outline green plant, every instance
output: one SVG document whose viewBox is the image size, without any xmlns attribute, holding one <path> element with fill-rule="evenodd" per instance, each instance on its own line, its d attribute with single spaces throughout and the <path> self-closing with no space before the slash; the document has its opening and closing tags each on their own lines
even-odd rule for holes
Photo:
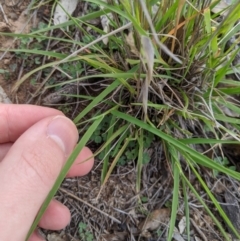
<svg viewBox="0 0 240 241">
<path fill-rule="evenodd" d="M 74 63 L 63 63 L 62 67 L 61 68 L 62 72 L 63 71 L 61 74 L 62 77 L 65 77 L 66 74 L 64 73 L 68 73 L 73 79 L 75 79 L 83 73 L 84 69 L 82 66 L 82 63 L 79 61 L 78 61 Z"/>
<path fill-rule="evenodd" d="M 94 141 L 97 144 L 102 144 L 106 142 L 108 138 L 107 133 L 109 133 L 109 129 L 113 127 L 113 131 L 119 129 L 120 125 L 119 127 L 120 122 L 119 122 L 112 124 L 111 123 L 112 118 L 110 116 L 106 116 L 103 120 L 101 124 L 93 134 L 90 140 Z M 137 140 L 132 140 L 128 144 L 124 153 L 120 156 L 118 161 L 118 165 L 125 165 L 127 162 L 136 160 L 138 153 L 138 145 Z M 118 144 L 112 148 L 111 147 L 111 151 L 108 152 L 109 148 L 107 147 L 101 151 L 97 157 L 101 160 L 105 159 L 107 157 L 111 159 L 113 159 L 117 154 L 124 144 L 123 142 L 118 142 Z M 143 145 L 144 149 L 146 149 L 150 147 L 154 140 L 154 135 L 151 133 L 147 132 L 145 136 L 144 134 Z M 145 164 L 146 164 L 150 161 L 150 157 L 148 153 L 144 151 L 143 156 L 143 160 L 141 161 Z"/>
<path fill-rule="evenodd" d="M 93 241 L 94 238 L 92 233 L 87 230 L 87 225 L 85 223 L 81 222 L 80 222 L 78 226 L 78 229 L 79 235 L 81 239 L 81 240 L 86 241 Z"/>
<path fill-rule="evenodd" d="M 35 31 L 28 35 L 16 35 L 28 41 L 33 39 L 58 40 L 67 46 L 75 44 L 80 48 L 72 54 L 57 53 L 53 50 L 47 51 L 40 49 L 27 49 L 26 44 L 20 50 L 11 50 L 20 53 L 37 54 L 51 58 L 57 59 L 28 72 L 15 84 L 14 90 L 18 89 L 21 84 L 39 71 L 49 68 L 55 68 L 61 66 L 66 70 L 74 63 L 81 63 L 89 69 L 97 70 L 93 75 L 91 71 L 88 76 L 76 76 L 71 81 L 83 81 L 90 77 L 95 78 L 102 78 L 106 80 L 104 87 L 94 96 L 77 116 L 74 121 L 78 127 L 85 126 L 86 132 L 68 161 L 42 208 L 30 232 L 35 229 L 41 215 L 53 196 L 81 148 L 90 140 L 96 143 L 100 147 L 94 155 L 104 160 L 101 181 L 105 185 L 116 164 L 124 164 L 131 160 L 135 160 L 137 172 L 136 184 L 137 194 L 141 189 L 141 175 L 143 165 L 151 161 L 145 151 L 153 142 L 161 142 L 164 151 L 163 155 L 167 162 L 173 176 L 173 196 L 171 202 L 172 211 L 167 240 L 171 241 L 176 219 L 176 215 L 179 205 L 179 192 L 184 193 L 185 213 L 189 218 L 188 196 L 190 192 L 195 196 L 221 232 L 224 240 L 230 240 L 224 228 L 202 197 L 191 182 L 188 174 L 194 175 L 208 198 L 212 203 L 219 214 L 239 239 L 239 235 L 224 212 L 211 191 L 211 189 L 199 173 L 201 166 L 210 168 L 215 176 L 222 174 L 240 180 L 239 174 L 227 166 L 226 159 L 219 160 L 215 152 L 212 160 L 203 154 L 194 149 L 194 144 L 206 146 L 211 150 L 218 144 L 229 143 L 239 143 L 240 120 L 232 114 L 240 115 L 240 109 L 235 98 L 240 92 L 240 85 L 238 80 L 225 76 L 233 71 L 233 62 L 239 51 L 238 45 L 239 19 L 240 6 L 237 2 L 219 13 L 213 13 L 213 7 L 218 3 L 207 0 L 201 1 L 194 0 L 190 2 L 178 0 L 162 1 L 146 1 L 142 0 L 134 1 L 129 0 L 119 1 L 118 5 L 111 1 L 89 0 L 87 2 L 101 6 L 104 10 L 91 13 L 78 19 L 71 17 L 70 21 L 58 26 L 49 26 Z M 106 36 L 95 38 L 85 30 L 82 24 L 96 17 L 111 12 L 114 18 L 110 19 L 108 38 L 110 47 L 102 46 L 102 41 Z M 66 38 L 47 37 L 46 33 L 57 28 L 70 27 L 84 30 L 85 35 L 82 40 L 85 44 Z M 95 27 L 94 31 L 103 35 L 103 30 Z M 235 39 L 230 47 L 226 45 L 231 38 Z M 85 118 L 88 113 L 95 113 L 91 118 Z M 223 11 L 226 13 L 222 20 L 219 20 Z M 114 56 L 116 52 L 121 56 L 120 60 Z M 234 66 L 235 70 L 239 72 L 239 66 Z M 190 232 L 188 227 L 188 237 Z"/>
<path fill-rule="evenodd" d="M 57 108 L 64 113 L 69 113 L 71 109 L 72 108 L 68 105 L 61 105 Z"/>
<path fill-rule="evenodd" d="M 231 166 L 229 161 L 226 157 L 222 157 L 218 156 L 212 160 L 217 163 L 218 163 L 223 166 L 226 167 L 227 167 L 232 170 L 236 171 L 236 167 L 235 166 Z M 216 178 L 219 174 L 219 172 L 215 170 L 213 170 L 213 173 Z"/>
<path fill-rule="evenodd" d="M 8 70 L 0 69 L 0 74 L 5 74 L 10 72 Z"/>
</svg>

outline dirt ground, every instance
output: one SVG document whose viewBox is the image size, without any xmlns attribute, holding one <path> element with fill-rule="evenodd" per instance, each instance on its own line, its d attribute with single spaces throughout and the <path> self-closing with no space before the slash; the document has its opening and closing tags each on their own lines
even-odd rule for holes
<svg viewBox="0 0 240 241">
<path fill-rule="evenodd" d="M 57 199 L 69 207 L 72 215 L 72 220 L 69 226 L 65 229 L 57 232 L 53 231 L 41 230 L 41 232 L 48 241 L 59 241 L 82 240 L 90 241 L 94 240 L 119 241 L 133 240 L 162 241 L 166 240 L 166 233 L 171 213 L 169 208 L 171 204 L 173 183 L 171 170 L 163 154 L 161 143 L 156 143 L 149 149 L 151 160 L 143 169 L 142 182 L 142 188 L 139 194 L 136 191 L 136 164 L 134 161 L 130 162 L 125 166 L 117 166 L 110 178 L 105 186 L 101 186 L 100 182 L 102 163 L 97 160 L 91 173 L 84 177 L 65 180 L 56 196 Z M 25 104 L 26 103 L 39 104 L 37 99 L 30 101 L 33 94 L 41 84 L 39 83 L 32 84 L 30 80 L 24 82 L 16 92 L 12 91 L 17 81 L 32 68 L 25 68 L 23 59 L 14 52 L 8 50 L 18 48 L 20 42 L 12 37 L 0 35 L 0 85 L 5 91 L 7 95 L 13 103 Z M 45 19 L 49 16 L 50 10 L 46 7 L 37 9 L 34 14 L 28 8 L 30 1 L 26 0 L 21 0 L 17 2 L 0 0 L 2 9 L 0 12 L 0 32 L 7 33 L 28 33 L 32 27 L 36 28 L 41 20 Z M 224 239 L 217 230 L 211 218 L 204 210 L 202 206 L 195 198 L 189 194 L 189 199 L 191 231 L 191 241 L 216 241 Z M 231 181 L 234 185 L 233 189 L 229 181 L 224 176 L 217 181 L 209 177 L 206 172 L 204 175 L 210 182 L 216 195 L 218 195 L 222 203 L 227 202 L 228 196 L 233 198 L 228 202 L 234 202 L 235 198 L 228 193 L 236 194 L 235 193 L 239 192 L 240 184 L 232 180 Z M 184 199 L 179 191 L 179 197 L 180 207 L 177 214 L 177 221 L 173 239 L 179 241 L 188 240 L 183 231 L 185 228 L 184 203 Z M 204 199 L 205 196 L 200 187 L 196 187 Z M 227 191 L 222 187 L 222 183 L 229 188 Z M 239 212 L 239 205 L 234 211 Z M 192 184 L 196 181 L 192 176 Z"/>
<path fill-rule="evenodd" d="M 18 46 L 18 41 L 11 37 L 0 36 L 0 49 L 5 52 L 1 52 L 0 65 L 0 69 L 7 71 L 6 74 L 0 74 L 0 85 L 5 91 L 10 99 L 15 103 L 25 103 L 27 93 L 29 96 L 29 89 L 30 89 L 28 85 L 24 86 L 19 93 L 15 94 L 11 94 L 11 88 L 17 79 L 20 78 L 20 73 L 19 76 L 15 73 L 14 73 L 16 68 L 19 63 L 17 63 L 13 52 L 8 52 L 8 49 L 13 49 Z M 19 33 L 28 33 L 32 24 L 30 20 L 29 22 L 29 17 L 27 13 L 27 8 L 29 4 L 29 1 L 20 1 L 19 6 L 14 4 L 14 1 L 8 5 L 4 3 L 8 1 L 0 1 L 1 6 L 3 11 L 0 11 L 0 32 Z M 8 71 L 11 72 L 12 74 L 9 79 L 7 76 Z"/>
</svg>

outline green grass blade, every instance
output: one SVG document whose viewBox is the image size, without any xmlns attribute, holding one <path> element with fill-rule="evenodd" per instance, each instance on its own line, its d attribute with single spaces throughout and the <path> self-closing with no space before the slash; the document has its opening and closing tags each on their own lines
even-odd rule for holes
<svg viewBox="0 0 240 241">
<path fill-rule="evenodd" d="M 169 154 L 170 154 L 172 158 L 173 176 L 174 181 L 173 194 L 172 203 L 171 214 L 170 223 L 167 241 L 171 241 L 172 239 L 175 226 L 176 219 L 178 210 L 179 198 L 179 191 L 180 175 L 179 168 L 181 169 L 178 156 L 177 157 L 177 153 L 175 149 L 168 145 L 169 150 Z"/>
<path fill-rule="evenodd" d="M 79 41 L 71 40 L 73 39 L 59 38 L 51 36 L 41 35 L 36 35 L 29 33 L 29 34 L 11 33 L 0 32 L 0 36 L 4 36 L 13 37 L 20 39 L 20 40 L 26 38 L 30 38 L 35 39 L 40 42 L 46 40 L 53 40 L 61 42 L 71 43 L 72 44 L 79 45 L 81 48 L 85 43 Z M 0 50 L 4 51 L 7 49 L 2 49 Z M 19 51 L 19 49 L 16 50 Z M 8 50 L 11 51 L 13 50 Z M 91 47 L 90 48 L 91 50 Z"/>
<path fill-rule="evenodd" d="M 219 164 L 214 162 L 209 158 L 205 156 L 200 154 L 196 151 L 190 148 L 178 140 L 177 140 L 161 131 L 129 115 L 122 113 L 118 111 L 115 110 L 111 112 L 113 113 L 111 114 L 115 115 L 120 118 L 124 119 L 129 122 L 138 126 L 158 136 L 167 142 L 173 145 L 180 150 L 190 154 L 194 159 L 195 162 L 201 165 L 218 171 L 226 174 L 229 175 L 237 180 L 240 180 L 240 176 L 238 172 L 232 170 L 222 166 Z"/>
<path fill-rule="evenodd" d="M 122 135 L 121 134 L 125 133 L 128 128 L 129 128 L 129 124 L 126 124 L 121 127 L 115 132 L 113 134 L 100 148 L 95 154 L 96 155 L 100 154 L 105 148 L 113 142 L 115 138 L 117 138 L 120 134 L 121 136 L 122 137 L 119 137 L 115 150 L 113 156 L 114 156 L 118 153 L 116 153 L 119 148 L 118 144 L 120 143 L 121 145 L 121 141 L 122 141 L 128 137 L 126 135 Z"/>
<path fill-rule="evenodd" d="M 105 185 L 113 170 L 117 163 L 119 159 L 122 155 L 126 149 L 128 145 L 131 140 L 131 138 L 127 138 L 127 140 L 126 138 L 123 145 L 115 157 L 106 175 L 101 188 Z"/>
<path fill-rule="evenodd" d="M 7 51 L 17 53 L 23 53 L 36 54 L 38 55 L 51 57 L 61 59 L 66 57 L 69 55 L 65 54 L 58 53 L 56 52 L 48 51 L 33 49 L 10 49 Z M 5 49 L 0 49 L 0 51 L 5 51 Z"/>
<path fill-rule="evenodd" d="M 56 29 L 64 28 L 68 27 L 75 24 L 74 23 L 72 20 L 70 20 L 68 21 L 61 24 L 55 25 L 54 25 L 50 27 L 45 28 L 35 31 L 34 31 L 28 35 L 32 36 L 31 35 L 41 34 L 40 33 L 42 34 L 49 31 Z M 82 22 L 86 22 L 90 20 L 95 19 L 110 12 L 110 10 L 106 9 L 104 10 L 102 10 L 91 13 L 85 15 L 75 19 L 77 21 Z"/>
<path fill-rule="evenodd" d="M 186 183 L 184 179 L 181 180 L 182 182 L 183 191 L 184 199 L 185 214 L 186 220 L 186 228 L 187 236 L 187 240 L 190 241 L 190 213 L 188 199 L 188 195 L 187 190 Z"/>
<path fill-rule="evenodd" d="M 114 6 L 107 3 L 103 1 L 97 0 L 88 0 L 86 1 L 91 2 L 102 6 L 106 9 L 110 9 L 109 10 L 114 12 L 118 14 L 126 19 L 127 19 L 132 22 L 132 23 L 137 30 L 139 34 L 147 36 L 145 35 L 147 35 L 143 28 L 142 29 L 141 24 L 137 22 L 135 18 L 129 13 L 127 12 L 121 11 L 118 5 Z"/>
<path fill-rule="evenodd" d="M 240 120 L 236 118 L 232 117 L 229 117 L 223 114 L 215 114 L 214 116 L 216 120 L 225 122 L 227 123 L 240 124 Z"/>
<path fill-rule="evenodd" d="M 221 232 L 222 234 L 226 234 L 221 224 L 218 220 L 210 210 L 204 201 L 199 195 L 198 193 L 186 177 L 185 175 L 182 175 L 182 177 L 191 190 L 194 194 L 198 200 L 203 206 L 204 208 L 212 219 L 213 219 L 213 221 L 217 226 Z M 224 235 L 226 241 L 231 241 L 230 238 L 226 235 Z"/>
<path fill-rule="evenodd" d="M 138 144 L 138 151 L 137 168 L 137 172 L 136 185 L 136 189 L 137 193 L 139 193 L 141 188 L 141 176 L 143 161 L 143 150 L 144 152 L 143 143 L 144 145 L 143 140 L 143 131 L 142 128 L 139 132 L 140 136 L 137 138 Z"/>
<path fill-rule="evenodd" d="M 103 91 L 96 97 L 95 98 L 74 120 L 74 123 L 76 123 L 78 122 L 88 113 L 98 104 L 110 93 L 117 88 L 120 84 L 121 83 L 117 80 L 116 80 L 111 84 Z"/>
<path fill-rule="evenodd" d="M 219 203 L 215 198 L 212 193 L 209 189 L 206 184 L 201 177 L 198 172 L 194 167 L 192 164 L 192 162 L 187 160 L 190 167 L 193 171 L 196 176 L 206 192 L 209 197 L 217 209 L 219 213 L 222 217 L 229 227 L 234 233 L 238 239 L 240 239 L 240 235 L 231 222 L 223 210 Z M 226 232 L 224 230 L 224 233 L 221 233 L 225 236 L 227 236 Z"/>
<path fill-rule="evenodd" d="M 210 139 L 200 138 L 189 138 L 187 139 L 179 139 L 179 141 L 185 144 L 239 144 L 239 141 L 225 140 Z"/>
<path fill-rule="evenodd" d="M 103 181 L 106 175 L 109 164 L 109 156 L 108 154 L 110 150 L 111 141 L 105 148 L 104 151 L 104 157 L 105 157 L 103 161 L 103 166 L 101 174 L 101 183 L 103 183 Z M 107 136 L 107 140 L 108 140 L 113 136 L 114 126 L 115 121 L 116 123 L 116 118 L 115 116 L 111 116 L 110 126 L 107 132 L 108 133 Z"/>
<path fill-rule="evenodd" d="M 35 219 L 27 235 L 26 240 L 27 241 L 28 240 L 30 236 L 36 228 L 42 216 L 46 210 L 49 204 L 57 191 L 65 177 L 78 155 L 86 144 L 94 132 L 100 124 L 104 116 L 99 116 L 88 129 L 81 139 L 68 159 L 66 163 L 62 169 L 57 179 L 52 188 L 41 207 L 36 218 Z"/>
<path fill-rule="evenodd" d="M 169 5 L 169 7 L 168 11 L 166 11 L 162 17 L 163 18 L 158 18 L 159 20 L 156 24 L 156 26 L 155 27 L 157 32 L 161 31 L 161 29 L 168 20 L 171 19 L 171 16 L 174 16 L 177 8 L 178 6 L 178 1 L 176 1 L 171 5 Z"/>
<path fill-rule="evenodd" d="M 20 79 L 15 83 L 12 89 L 13 92 L 18 90 L 19 86 L 25 81 L 32 75 L 37 72 L 38 72 L 48 67 L 52 67 L 58 63 L 60 61 L 53 61 L 55 62 L 51 62 L 34 69 L 26 74 Z M 75 57 L 71 59 L 70 58 L 69 62 L 77 60 L 79 59 L 76 57 Z"/>
</svg>

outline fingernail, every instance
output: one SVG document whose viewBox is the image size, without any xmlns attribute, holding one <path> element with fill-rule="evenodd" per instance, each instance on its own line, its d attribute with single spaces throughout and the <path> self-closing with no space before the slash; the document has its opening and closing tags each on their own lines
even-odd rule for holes
<svg viewBox="0 0 240 241">
<path fill-rule="evenodd" d="M 67 118 L 63 116 L 55 116 L 57 117 L 53 118 L 47 128 L 47 135 L 63 150 L 65 154 L 70 154 L 75 145 L 77 141 L 76 138 L 77 138 L 74 132 L 74 129 L 70 126 L 74 124 Z"/>
</svg>

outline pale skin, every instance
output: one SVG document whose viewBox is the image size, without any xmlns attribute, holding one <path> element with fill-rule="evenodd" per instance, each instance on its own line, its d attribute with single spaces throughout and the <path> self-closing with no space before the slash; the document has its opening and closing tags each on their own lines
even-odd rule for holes
<svg viewBox="0 0 240 241">
<path fill-rule="evenodd" d="M 77 143 L 78 137 L 78 132 L 74 124 L 59 111 L 49 108 L 27 105 L 12 105 L 0 104 L 0 241 L 7 241 L 11 240 L 20 241 L 24 241 L 31 225 L 43 202 L 54 183 L 61 169 Z M 58 230 L 63 228 L 71 221 L 70 213 L 67 207 L 53 199 L 39 224 L 39 227 L 52 230 Z M 84 160 L 92 156 L 92 152 L 86 146 L 81 152 L 67 175 L 69 177 L 86 175 L 91 169 L 94 161 L 92 157 L 86 162 L 80 163 Z M 32 241 L 38 241 L 43 240 L 35 231 L 29 240 Z"/>
</svg>

